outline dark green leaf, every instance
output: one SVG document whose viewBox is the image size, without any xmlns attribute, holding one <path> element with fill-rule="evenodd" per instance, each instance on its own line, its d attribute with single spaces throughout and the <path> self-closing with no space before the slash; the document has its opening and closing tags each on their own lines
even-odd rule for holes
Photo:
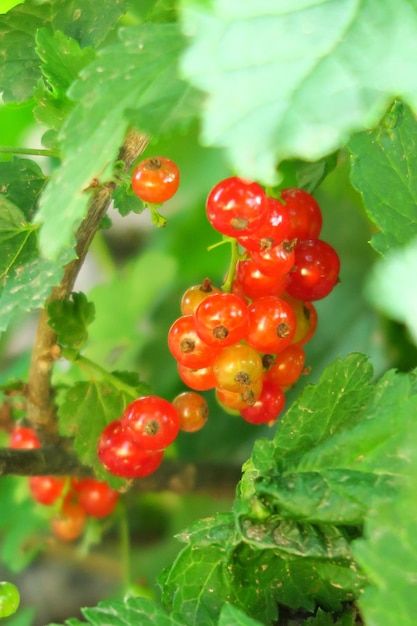
<svg viewBox="0 0 417 626">
<path fill-rule="evenodd" d="M 63 0 L 53 3 L 52 10 L 52 24 L 55 29 L 63 31 L 67 36 L 77 40 L 80 43 L 81 47 L 92 46 L 96 48 L 106 37 L 115 26 L 120 17 L 127 11 L 127 0 L 101 0 L 99 4 L 93 0 Z"/>
<path fill-rule="evenodd" d="M 93 322 L 95 315 L 95 308 L 93 303 L 89 302 L 84 293 L 72 293 L 69 298 L 62 300 L 55 300 L 48 305 L 49 325 L 57 334 L 57 344 L 74 349 L 79 349 L 86 341 L 88 337 L 88 333 L 87 326 Z"/>
<path fill-rule="evenodd" d="M 367 214 L 379 231 L 372 239 L 372 244 L 378 252 L 385 254 L 393 247 L 404 245 L 417 235 L 417 218 L 415 209 L 417 200 L 417 122 L 412 112 L 400 102 L 396 102 L 381 124 L 374 130 L 355 135 L 348 144 L 352 157 L 352 170 L 351 177 L 352 183 L 362 195 Z"/>
<path fill-rule="evenodd" d="M 206 103 L 202 111 L 202 141 L 207 145 L 225 146 L 233 167 L 240 175 L 269 184 L 276 182 L 275 164 L 294 157 L 315 161 L 345 144 L 352 132 L 371 127 L 377 123 L 394 96 L 403 96 L 417 108 L 417 92 L 414 71 L 417 61 L 417 11 L 415 5 L 409 2 L 366 0 L 359 4 L 351 1 L 303 0 L 282 3 L 254 0 L 242 3 L 237 0 L 219 0 L 214 3 L 188 0 L 181 15 L 183 30 L 190 40 L 190 45 L 183 58 L 182 71 L 193 85 L 206 92 Z"/>
<path fill-rule="evenodd" d="M 80 609 L 88 624 L 94 626 L 130 626 L 134 624 L 142 626 L 187 626 L 183 621 L 169 615 L 160 607 L 154 602 L 146 598 L 130 598 L 124 602 L 116 601 L 106 601 L 99 603 L 96 607 Z M 77 620 L 76 618 L 65 621 L 66 626 L 85 626 L 86 622 Z"/>
<path fill-rule="evenodd" d="M 65 35 L 60 31 L 56 31 L 53 35 L 48 29 L 39 29 L 36 35 L 36 51 L 41 61 L 41 69 L 44 80 L 39 82 L 35 92 L 35 96 L 38 103 L 33 112 L 38 122 L 42 123 L 55 130 L 59 130 L 63 122 L 68 116 L 74 104 L 66 95 L 67 90 L 78 75 L 81 69 L 95 58 L 95 51 L 91 48 L 81 49 L 77 41 Z"/>
<path fill-rule="evenodd" d="M 416 449 L 417 431 L 415 419 L 403 434 L 403 441 L 397 453 L 408 460 L 409 468 L 405 483 L 397 493 L 397 497 L 385 502 L 380 502 L 371 510 L 365 525 L 364 539 L 357 541 L 353 547 L 356 558 L 370 580 L 371 586 L 367 587 L 359 602 L 366 624 L 375 624 L 413 626 L 417 609 L 417 597 L 411 591 L 417 576 L 417 537 L 415 531 L 415 521 L 417 513 L 416 499 L 417 479 L 417 453 Z"/>
<path fill-rule="evenodd" d="M 17 207 L 24 213 L 26 219 L 31 219 L 36 203 L 45 183 L 46 178 L 39 166 L 32 160 L 14 157 L 11 161 L 0 162 L 0 170 L 1 192 L 2 196 Z"/>
<path fill-rule="evenodd" d="M 59 282 L 63 273 L 61 264 L 39 259 L 37 241 L 37 227 L 27 222 L 22 212 L 4 197 L 0 195 L 0 281 L 0 331 L 5 330 L 16 311 L 28 311 L 42 307 L 53 286 Z M 63 266 L 67 261 L 68 255 L 64 253 L 60 260 Z"/>
<path fill-rule="evenodd" d="M 47 4 L 38 5 L 34 0 L 30 0 L 15 7 L 8 13 L 0 16 L 0 83 L 4 102 L 23 101 L 31 97 L 34 88 L 40 76 L 39 59 L 35 51 L 34 39 L 37 29 L 47 26 L 51 7 Z"/>
<path fill-rule="evenodd" d="M 127 216 L 130 212 L 137 213 L 141 213 L 145 208 L 143 204 L 135 194 L 129 193 L 130 190 L 126 189 L 124 186 L 120 185 L 115 190 L 112 195 L 114 206 L 119 212 L 123 216 Z"/>
</svg>

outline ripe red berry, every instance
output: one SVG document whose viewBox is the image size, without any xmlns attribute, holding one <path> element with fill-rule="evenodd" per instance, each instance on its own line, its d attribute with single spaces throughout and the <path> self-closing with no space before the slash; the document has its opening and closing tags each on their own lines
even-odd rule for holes
<svg viewBox="0 0 417 626">
<path fill-rule="evenodd" d="M 254 262 L 252 259 L 246 260 L 239 260 L 236 265 L 235 276 L 235 280 L 233 284 L 233 291 L 239 294 L 243 294 L 246 298 L 254 299 L 265 296 L 274 295 L 280 295 L 286 288 L 288 281 L 288 275 L 279 273 L 275 274 L 264 274 Z"/>
<path fill-rule="evenodd" d="M 290 241 L 285 241 L 278 244 L 270 250 L 265 249 L 259 252 L 252 252 L 251 258 L 253 262 L 263 274 L 277 277 L 286 275 L 293 268 L 295 257 L 294 247 L 295 249 L 296 240 L 292 240 Z"/>
<path fill-rule="evenodd" d="M 198 306 L 194 314 L 194 322 L 196 331 L 199 336 L 205 343 L 215 346 L 224 347 L 232 345 L 244 338 L 247 332 L 249 320 L 246 301 L 232 293 L 221 292 L 209 296 L 202 301 Z"/>
<path fill-rule="evenodd" d="M 216 386 L 217 382 L 214 375 L 212 366 L 197 369 L 189 368 L 179 363 L 177 363 L 178 374 L 183 382 L 192 389 L 198 391 L 205 391 L 213 388 Z"/>
<path fill-rule="evenodd" d="M 15 449 L 28 449 L 39 448 L 41 444 L 40 443 L 37 436 L 35 430 L 29 427 L 25 427 L 16 425 L 13 428 L 10 435 L 9 447 Z"/>
<path fill-rule="evenodd" d="M 271 354 L 278 352 L 286 348 L 290 344 L 295 333 L 296 325 L 296 317 L 290 305 L 284 300 L 280 298 L 272 296 L 266 296 L 255 300 L 248 306 L 249 316 L 249 330 L 246 340 L 248 345 L 262 353 Z"/>
<path fill-rule="evenodd" d="M 268 208 L 267 196 L 261 186 L 253 182 L 248 182 L 237 177 L 230 177 L 219 182 L 211 191 L 207 199 L 206 206 L 207 217 L 212 226 L 221 233 L 233 237 L 247 235 L 257 230 L 266 219 Z"/>
<path fill-rule="evenodd" d="M 302 189 L 292 188 L 281 190 L 281 197 L 285 204 L 288 214 L 290 222 L 290 226 L 288 234 L 289 239 L 297 238 L 298 239 L 311 239 L 318 238 L 321 231 L 322 223 L 322 215 L 320 207 L 312 195 Z"/>
<path fill-rule="evenodd" d="M 120 420 L 115 420 L 107 425 L 100 435 L 97 449 L 98 457 L 106 469 L 114 475 L 126 478 L 138 478 L 150 475 L 158 468 L 162 461 L 163 457 L 163 451 L 151 452 L 140 448 L 133 443 L 122 426 Z"/>
<path fill-rule="evenodd" d="M 168 347 L 171 353 L 176 360 L 187 367 L 199 369 L 210 366 L 219 352 L 221 348 L 209 345 L 200 338 L 195 329 L 194 316 L 190 315 L 185 315 L 178 318 L 172 325 L 168 333 Z"/>
<path fill-rule="evenodd" d="M 240 413 L 244 420 L 250 423 L 259 425 L 260 424 L 270 423 L 275 421 L 284 408 L 285 404 L 285 395 L 280 387 L 270 382 L 264 382 L 262 391 L 258 399 L 253 405 L 241 410 Z"/>
<path fill-rule="evenodd" d="M 338 255 L 332 246 L 322 240 L 316 239 L 298 240 L 295 249 L 295 254 L 294 269 L 290 272 L 287 288 L 287 292 L 294 298 L 305 301 L 315 301 L 328 296 L 336 284 L 339 278 L 340 262 Z"/>
<path fill-rule="evenodd" d="M 98 518 L 103 518 L 109 516 L 114 510 L 119 499 L 119 493 L 108 485 L 108 483 L 100 481 L 94 478 L 86 478 L 73 482 L 73 487 L 77 494 L 77 498 L 80 505 L 88 515 Z"/>
<path fill-rule="evenodd" d="M 66 479 L 62 477 L 48 476 L 31 476 L 29 479 L 29 489 L 34 500 L 40 503 L 48 506 L 53 504 L 61 495 L 63 491 Z"/>
<path fill-rule="evenodd" d="M 290 229 L 291 225 L 288 212 L 285 206 L 275 198 L 268 197 L 267 202 L 268 206 L 266 218 L 259 228 L 249 235 L 241 235 L 237 237 L 239 244 L 249 251 L 258 252 L 265 250 L 270 250 L 285 240 L 289 238 Z"/>
<path fill-rule="evenodd" d="M 264 374 L 264 381 L 271 382 L 281 387 L 290 387 L 296 383 L 303 371 L 306 356 L 301 344 L 292 344 L 279 353 L 275 356 L 271 365 Z"/>
<path fill-rule="evenodd" d="M 136 446 L 148 451 L 158 451 L 163 450 L 170 445 L 174 441 L 178 434 L 180 423 L 179 415 L 173 404 L 158 396 L 151 395 L 138 398 L 129 404 L 124 411 L 120 421 L 122 426 L 125 430 L 126 434 Z"/>
<path fill-rule="evenodd" d="M 187 432 L 195 432 L 202 429 L 208 420 L 208 405 L 206 400 L 201 395 L 191 391 L 186 391 L 176 396 L 172 402 L 178 413 L 180 420 L 180 430 Z"/>
<path fill-rule="evenodd" d="M 179 186 L 180 178 L 180 173 L 176 164 L 171 160 L 165 157 L 151 157 L 140 162 L 135 168 L 132 174 L 131 180 L 132 188 L 135 194 L 143 201 L 150 204 L 159 204 L 167 201 L 175 194 Z"/>
</svg>

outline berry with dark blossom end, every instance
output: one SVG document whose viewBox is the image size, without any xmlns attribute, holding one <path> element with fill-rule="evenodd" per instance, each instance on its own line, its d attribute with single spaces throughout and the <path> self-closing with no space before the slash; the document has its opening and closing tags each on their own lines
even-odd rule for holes
<svg viewBox="0 0 417 626">
<path fill-rule="evenodd" d="M 178 434 L 180 425 L 180 419 L 177 411 L 172 403 L 158 396 L 152 395 L 140 397 L 129 404 L 124 411 L 120 421 L 123 429 L 125 429 L 126 434 L 136 446 L 148 451 L 158 451 L 163 450 L 170 445 L 174 441 Z"/>
<path fill-rule="evenodd" d="M 180 180 L 180 174 L 179 169 L 175 162 L 165 157 L 153 157 L 143 160 L 134 168 L 131 179 L 132 191 L 143 201 L 150 204 L 160 204 L 172 198 L 179 186 Z"/>
</svg>

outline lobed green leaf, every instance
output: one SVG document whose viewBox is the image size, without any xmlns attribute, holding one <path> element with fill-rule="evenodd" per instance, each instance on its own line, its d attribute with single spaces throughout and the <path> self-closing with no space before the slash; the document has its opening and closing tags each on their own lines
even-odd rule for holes
<svg viewBox="0 0 417 626">
<path fill-rule="evenodd" d="M 93 303 L 88 301 L 85 294 L 73 292 L 70 297 L 62 300 L 55 300 L 50 303 L 47 308 L 49 317 L 48 324 L 54 330 L 57 335 L 57 343 L 62 346 L 68 347 L 72 349 L 79 349 L 86 343 L 88 336 L 88 332 L 87 327 L 93 322 L 95 315 L 95 308 Z"/>
<path fill-rule="evenodd" d="M 410 108 L 397 101 L 376 129 L 355 135 L 349 143 L 348 147 L 351 154 L 351 183 L 362 195 L 366 212 L 378 230 L 373 236 L 371 242 L 374 248 L 383 255 L 395 247 L 402 246 L 417 236 L 417 218 L 415 208 L 417 200 L 417 122 Z"/>
<path fill-rule="evenodd" d="M 181 16 L 183 31 L 191 42 L 182 59 L 182 73 L 191 83 L 205 93 L 205 106 L 202 112 L 202 140 L 205 145 L 225 147 L 233 168 L 242 176 L 269 184 L 277 183 L 276 164 L 286 159 L 297 158 L 315 161 L 343 146 L 353 132 L 372 127 L 377 123 L 394 97 L 401 96 L 415 109 L 417 105 L 417 85 L 413 72 L 417 61 L 417 11 L 414 4 L 408 2 L 368 0 L 358 3 L 354 0 L 295 0 L 278 3 L 268 0 L 251 0 L 243 4 L 237 0 L 219 0 L 204 4 L 197 0 L 184 0 Z"/>
</svg>

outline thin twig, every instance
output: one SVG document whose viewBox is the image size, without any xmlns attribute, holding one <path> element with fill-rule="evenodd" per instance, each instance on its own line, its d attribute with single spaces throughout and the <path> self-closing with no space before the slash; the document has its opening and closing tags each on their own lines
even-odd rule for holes
<svg viewBox="0 0 417 626">
<path fill-rule="evenodd" d="M 55 444 L 59 439 L 57 432 L 56 410 L 51 382 L 52 369 L 55 358 L 56 334 L 48 324 L 47 306 L 50 302 L 68 297 L 72 291 L 75 280 L 84 261 L 91 243 L 102 219 L 107 211 L 109 206 L 114 186 L 110 185 L 104 185 L 97 188 L 91 200 L 87 215 L 77 231 L 76 238 L 76 250 L 77 258 L 70 262 L 64 269 L 64 274 L 61 283 L 53 289 L 40 315 L 31 358 L 28 382 L 27 407 L 27 418 L 29 422 L 36 430 L 41 441 L 44 445 Z M 119 157 L 125 164 L 125 172 L 131 165 L 146 148 L 148 139 L 145 135 L 132 130 L 127 136 L 125 142 L 120 151 Z"/>
</svg>

